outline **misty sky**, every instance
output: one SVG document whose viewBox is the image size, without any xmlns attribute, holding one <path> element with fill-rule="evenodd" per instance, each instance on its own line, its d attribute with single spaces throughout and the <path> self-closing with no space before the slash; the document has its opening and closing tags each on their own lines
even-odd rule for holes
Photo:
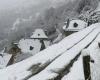
<svg viewBox="0 0 100 80">
<path fill-rule="evenodd" d="M 42 0 L 0 0 L 0 9 L 5 9 L 14 7 L 19 6 L 27 5 L 32 4 L 36 5 L 40 3 L 40 1 L 44 1 Z"/>
<path fill-rule="evenodd" d="M 45 2 L 51 2 L 53 4 L 57 2 L 57 3 L 60 2 L 65 1 L 69 1 L 67 0 L 0 0 L 0 10 L 3 9 L 11 8 L 19 6 L 26 6 L 31 4 L 35 5 L 42 4 L 40 3 L 44 1 Z"/>
</svg>

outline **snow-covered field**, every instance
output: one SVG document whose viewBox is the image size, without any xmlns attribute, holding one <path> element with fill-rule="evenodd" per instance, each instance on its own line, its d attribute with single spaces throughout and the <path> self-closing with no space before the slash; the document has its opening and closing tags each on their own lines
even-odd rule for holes
<svg viewBox="0 0 100 80">
<path fill-rule="evenodd" d="M 75 58 L 81 51 L 83 49 L 90 43 L 98 36 L 100 32 L 100 28 L 99 27 L 100 23 L 96 23 L 98 24 L 94 24 L 89 27 L 71 35 L 67 37 L 58 43 L 51 46 L 44 50 L 29 58 L 25 60 L 10 66 L 9 66 L 6 68 L 0 70 L 0 79 L 3 80 L 21 80 L 31 75 L 32 73 L 33 72 L 28 69 L 32 67 L 34 66 L 37 66 L 37 69 L 43 68 L 43 70 L 38 73 L 30 78 L 28 79 L 31 80 L 44 80 L 53 79 L 57 77 L 61 71 L 63 71 L 73 58 Z M 78 65 L 79 65 L 81 59 L 79 57 L 79 61 L 74 64 L 73 66 Z M 72 68 L 71 70 L 73 71 L 74 69 Z M 44 66 L 45 64 L 45 68 Z"/>
</svg>

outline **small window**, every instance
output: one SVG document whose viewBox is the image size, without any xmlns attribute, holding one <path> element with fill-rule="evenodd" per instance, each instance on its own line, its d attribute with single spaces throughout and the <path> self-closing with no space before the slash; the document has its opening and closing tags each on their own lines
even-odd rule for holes
<svg viewBox="0 0 100 80">
<path fill-rule="evenodd" d="M 100 47 L 100 43 L 98 43 L 99 49 Z"/>
<path fill-rule="evenodd" d="M 78 24 L 75 22 L 73 25 L 75 28 L 78 27 Z"/>
<path fill-rule="evenodd" d="M 33 50 L 35 48 L 31 46 L 30 45 L 30 50 Z"/>
<path fill-rule="evenodd" d="M 40 36 L 40 34 L 37 35 Z"/>
</svg>

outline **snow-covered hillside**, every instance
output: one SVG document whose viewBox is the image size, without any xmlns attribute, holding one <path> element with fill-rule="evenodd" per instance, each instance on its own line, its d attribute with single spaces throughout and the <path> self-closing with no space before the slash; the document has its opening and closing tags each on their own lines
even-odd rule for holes
<svg viewBox="0 0 100 80">
<path fill-rule="evenodd" d="M 82 63 L 81 66 L 78 64 L 81 63 L 81 58 L 77 59 L 77 62 L 73 62 L 74 58 L 75 58 L 79 55 L 80 55 L 81 50 L 83 50 L 85 48 L 94 41 L 94 40 L 99 38 L 98 36 L 100 32 L 100 27 L 99 29 L 100 23 L 96 23 L 80 31 L 69 36 L 65 38 L 61 41 L 58 43 L 51 46 L 44 50 L 29 58 L 25 60 L 10 66 L 9 66 L 6 68 L 0 70 L 0 79 L 3 80 L 52 80 L 50 79 L 57 80 L 63 78 L 63 79 L 68 80 L 67 78 L 71 76 L 70 75 L 74 76 L 74 70 L 76 67 L 76 66 L 80 66 L 80 70 L 83 68 L 82 67 Z M 82 73 L 79 73 L 82 71 L 79 71 L 77 74 L 82 74 L 82 78 L 80 75 L 79 79 L 83 79 L 83 77 L 84 77 Z M 73 64 L 72 66 L 68 67 L 70 63 Z M 78 76 L 77 75 L 77 79 L 70 79 L 73 80 L 78 80 Z M 70 68 L 72 68 L 70 72 L 72 72 L 73 73 L 69 73 L 69 72 Z M 68 73 L 70 74 L 68 75 L 66 74 Z M 67 73 L 65 73 L 66 70 Z"/>
</svg>

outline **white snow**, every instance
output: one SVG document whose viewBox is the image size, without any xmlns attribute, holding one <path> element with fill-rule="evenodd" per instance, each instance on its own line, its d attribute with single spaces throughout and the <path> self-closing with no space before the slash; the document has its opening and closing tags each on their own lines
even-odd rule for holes
<svg viewBox="0 0 100 80">
<path fill-rule="evenodd" d="M 82 52 L 82 56 L 86 56 L 90 55 L 90 54 L 89 50 L 85 49 L 83 50 L 82 50 L 81 54 Z"/>
<path fill-rule="evenodd" d="M 75 19 L 76 20 L 71 20 L 67 29 L 66 26 L 63 26 L 63 29 L 66 31 L 78 31 L 83 29 L 87 27 L 87 22 L 81 20 Z M 74 27 L 75 22 L 76 23 L 79 25 L 76 27 Z"/>
<path fill-rule="evenodd" d="M 84 76 L 82 64 L 82 59 L 81 61 L 82 58 L 81 57 L 86 55 L 90 55 L 91 57 L 95 62 L 96 63 L 91 63 L 91 70 L 92 76 L 91 74 L 92 80 L 99 80 L 100 78 L 100 48 L 98 47 L 98 43 L 100 40 L 100 33 L 97 38 L 96 37 L 95 41 L 93 41 L 91 45 L 86 49 L 82 50 L 82 54 L 80 58 L 77 62 L 74 63 L 74 65 L 70 71 L 70 73 L 62 78 L 62 80 L 84 80 L 83 76 L 84 78 Z"/>
<path fill-rule="evenodd" d="M 98 34 L 99 32 L 100 34 L 100 28 L 99 28 L 95 30 L 90 34 L 83 40 L 69 50 L 67 51 L 62 55 L 54 61 L 47 67 L 42 71 L 36 75 L 29 79 L 30 80 L 45 80 L 52 79 L 56 77 L 58 77 L 56 76 L 60 74 L 54 73 L 55 72 L 59 72 L 60 70 L 64 69 L 66 65 L 68 65 L 73 58 L 75 58 L 75 56 L 79 54 L 79 52 L 83 49 L 94 39 L 95 39 L 95 38 Z M 44 76 L 46 77 L 41 77 Z M 51 71 L 55 71 L 53 72 Z M 46 75 L 47 74 L 49 75 Z"/>
<path fill-rule="evenodd" d="M 100 54 L 99 54 L 100 53 L 100 49 L 98 48 L 98 41 L 100 41 L 100 33 L 97 38 L 92 43 L 87 49 L 84 49 L 84 50 L 83 49 L 81 53 L 83 54 L 80 57 L 74 64 L 71 70 L 70 70 L 70 73 L 68 75 L 65 75 L 62 79 L 62 80 L 84 80 L 84 73 L 83 73 L 83 63 L 82 63 L 82 57 L 87 55 L 91 55 L 91 57 L 94 60 L 94 59 L 97 59 L 95 60 L 96 63 L 98 62 L 98 65 L 95 65 L 95 63 L 91 64 L 93 66 L 93 65 L 98 66 L 99 65 L 99 61 L 96 61 L 98 59 L 98 60 L 100 60 L 99 58 L 100 58 Z M 100 74 L 100 71 L 98 71 L 98 70 L 100 70 L 100 69 L 98 69 L 97 71 L 95 71 L 96 70 L 96 68 L 100 68 L 100 66 L 95 68 L 95 69 L 92 70 L 92 77 L 95 77 L 95 78 L 92 78 L 92 80 L 99 80 L 100 78 L 98 78 Z M 99 73 L 97 77 L 97 73 Z M 95 75 L 93 73 L 95 73 Z M 96 53 L 97 52 L 97 53 Z M 99 53 L 98 52 L 99 52 Z"/>
<path fill-rule="evenodd" d="M 44 80 L 50 78 L 51 78 L 58 75 L 59 74 L 50 72 L 50 70 L 54 70 L 54 71 L 58 69 L 58 70 L 62 68 L 70 62 L 70 60 L 74 58 L 80 51 L 82 49 L 92 41 L 90 40 L 93 40 L 95 36 L 99 33 L 100 30 L 96 29 L 95 28 L 99 27 L 100 23 L 96 23 L 98 24 L 92 25 L 89 27 L 79 32 L 73 34 L 67 37 L 57 44 L 53 45 L 42 51 L 32 57 L 20 62 L 10 66 L 1 70 L 0 71 L 0 78 L 3 80 L 9 80 L 9 76 L 10 77 L 12 78 L 17 76 L 18 74 L 23 72 L 28 73 L 28 74 L 27 75 L 31 74 L 27 72 L 29 71 L 26 70 L 28 69 L 34 64 L 41 63 L 41 66 L 47 62 L 50 61 L 50 62 L 56 58 L 58 56 L 61 55 L 59 58 L 57 59 L 53 62 L 44 70 L 32 78 L 35 78 L 31 80 L 39 80 L 38 78 L 42 78 L 40 80 Z M 26 74 L 25 73 L 22 77 L 24 78 L 26 75 Z M 78 44 L 76 44 L 80 41 L 82 41 Z M 92 31 L 92 32 L 90 35 L 89 33 Z M 71 48 L 73 46 L 75 47 Z M 85 36 L 88 35 L 87 37 Z M 83 38 L 83 41 L 80 40 L 82 40 Z M 77 45 L 75 46 L 73 45 Z M 63 54 L 62 56 L 61 54 L 62 54 Z M 6 74 L 6 78 L 5 76 Z M 71 50 L 68 50 L 69 49 Z M 12 76 L 13 75 L 15 76 Z"/>
<path fill-rule="evenodd" d="M 16 76 L 12 78 L 16 78 L 15 79 L 16 80 L 23 80 L 23 79 L 31 74 L 31 71 L 26 71 L 22 72 L 16 75 L 16 74 L 12 76 Z M 14 80 L 14 79 L 13 79 L 13 80 Z"/>
<path fill-rule="evenodd" d="M 53 45 L 55 43 L 57 43 L 63 39 L 63 35 L 61 34 L 59 34 L 57 38 L 53 41 Z"/>
<path fill-rule="evenodd" d="M 83 71 L 84 73 L 83 69 L 82 56 L 79 57 L 79 58 L 74 64 L 69 73 L 62 78 L 62 80 L 84 80 L 84 75 Z"/>
<path fill-rule="evenodd" d="M 6 67 L 12 56 L 11 54 L 5 53 L 4 52 L 5 49 L 1 51 L 0 54 L 3 56 L 0 56 L 0 69 L 4 68 L 5 67 Z"/>
<path fill-rule="evenodd" d="M 33 38 L 44 39 L 44 38 L 47 39 L 49 38 L 46 36 L 44 31 L 42 30 L 44 29 L 36 29 L 33 33 L 33 35 L 29 38 Z"/>
<path fill-rule="evenodd" d="M 47 40 L 44 40 L 44 43 L 46 48 L 50 46 L 51 42 Z"/>
<path fill-rule="evenodd" d="M 3 57 L 4 62 L 3 66 L 4 64 L 4 67 L 6 67 L 10 60 L 12 56 L 12 54 L 5 53 Z"/>
<path fill-rule="evenodd" d="M 2 56 L 0 56 L 0 69 L 4 68 L 5 67 L 4 64 L 4 60 Z"/>
<path fill-rule="evenodd" d="M 95 62 L 90 64 L 91 68 L 91 74 L 92 80 L 100 80 L 100 48 L 98 46 L 98 42 L 100 42 L 100 34 L 97 39 L 87 48 L 87 52 L 89 53 L 91 57 L 94 61 Z"/>
</svg>

